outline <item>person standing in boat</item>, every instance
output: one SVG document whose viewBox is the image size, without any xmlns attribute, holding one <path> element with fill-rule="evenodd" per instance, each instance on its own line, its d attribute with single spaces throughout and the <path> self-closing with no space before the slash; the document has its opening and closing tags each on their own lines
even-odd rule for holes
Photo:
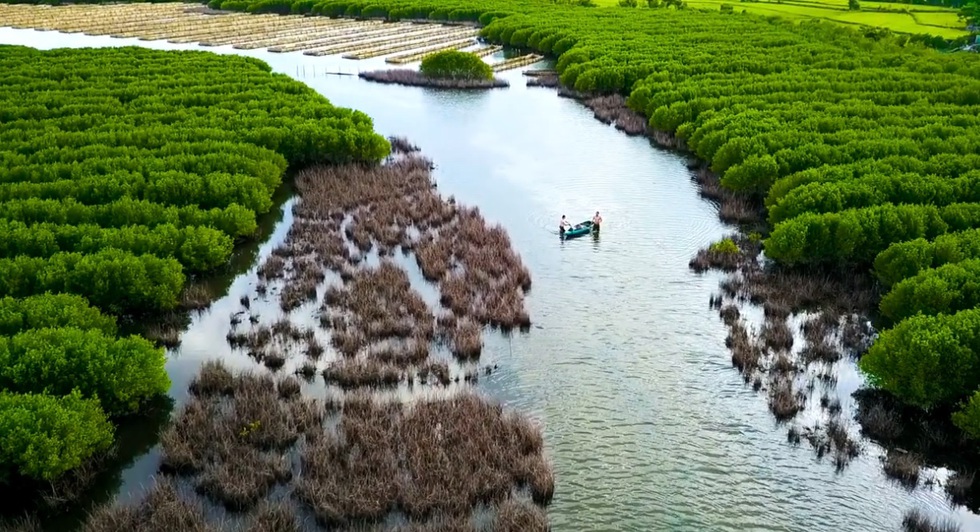
<svg viewBox="0 0 980 532">
<path fill-rule="evenodd" d="M 565 215 L 562 215 L 560 222 L 559 232 L 562 237 L 566 231 L 571 228 L 571 224 L 567 220 Z"/>
<path fill-rule="evenodd" d="M 602 221 L 602 216 L 601 218 L 600 214 L 597 210 L 592 220 L 592 228 L 595 233 L 599 232 Z"/>
</svg>

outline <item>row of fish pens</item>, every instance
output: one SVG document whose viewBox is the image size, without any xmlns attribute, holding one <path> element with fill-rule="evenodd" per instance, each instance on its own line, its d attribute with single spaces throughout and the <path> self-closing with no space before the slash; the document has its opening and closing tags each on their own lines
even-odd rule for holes
<svg viewBox="0 0 980 532">
<path fill-rule="evenodd" d="M 269 47 L 270 51 L 277 52 L 313 51 L 321 48 L 346 44 L 354 46 L 368 43 L 377 44 L 382 40 L 388 38 L 397 38 L 407 35 L 414 35 L 418 32 L 437 33 L 444 30 L 433 30 L 431 26 L 424 30 L 419 30 L 418 26 L 410 24 L 385 24 L 379 21 L 368 21 L 334 27 L 329 30 L 308 35 L 288 37 L 281 42 Z"/>
</svg>

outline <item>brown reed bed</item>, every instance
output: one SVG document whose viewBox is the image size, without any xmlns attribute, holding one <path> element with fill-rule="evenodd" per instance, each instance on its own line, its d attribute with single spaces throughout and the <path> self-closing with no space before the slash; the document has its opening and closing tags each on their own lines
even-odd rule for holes
<svg viewBox="0 0 980 532">
<path fill-rule="evenodd" d="M 377 521 L 397 507 L 412 519 L 425 519 L 433 515 L 464 516 L 478 503 L 491 504 L 504 501 L 515 488 L 526 487 L 540 504 L 549 503 L 554 491 L 554 481 L 550 466 L 541 454 L 543 443 L 539 430 L 526 419 L 504 412 L 500 406 L 487 403 L 477 395 L 466 393 L 442 400 L 425 400 L 409 405 L 381 402 L 368 395 L 349 395 L 343 405 L 337 434 L 325 433 L 309 439 L 302 455 L 302 475 L 297 481 L 296 497 L 311 510 L 321 524 L 329 526 L 343 525 L 358 520 Z"/>
<path fill-rule="evenodd" d="M 198 501 L 188 500 L 181 496 L 174 480 L 167 477 L 157 477 L 154 486 L 142 501 L 135 506 L 113 505 L 103 505 L 91 513 L 82 528 L 83 532 L 115 532 L 128 531 L 151 532 L 170 532 L 178 530 L 185 532 L 218 532 L 222 527 L 207 521 L 203 507 Z"/>
<path fill-rule="evenodd" d="M 484 79 L 449 78 L 437 78 L 426 76 L 417 70 L 403 69 L 390 69 L 362 72 L 357 75 L 361 78 L 370 81 L 387 84 L 395 84 L 409 86 L 417 86 L 435 88 L 473 90 L 478 89 L 504 88 L 509 86 L 509 82 L 500 78 Z"/>
<path fill-rule="evenodd" d="M 298 400 L 298 383 L 289 378 L 277 381 L 267 374 L 243 373 L 234 376 L 221 362 L 207 362 L 191 384 L 192 399 L 184 406 L 175 420 L 161 435 L 162 455 L 161 470 L 195 476 L 194 485 L 197 492 L 233 510 L 246 510 L 255 506 L 274 486 L 288 482 L 292 476 L 290 461 L 285 453 L 301 435 L 321 430 L 322 413 L 313 403 Z"/>
<path fill-rule="evenodd" d="M 482 325 L 489 325 L 506 330 L 530 327 L 530 319 L 524 307 L 524 294 L 531 286 L 530 273 L 513 250 L 503 227 L 489 225 L 478 210 L 457 205 L 454 199 L 442 200 L 433 187 L 430 161 L 413 153 L 418 149 L 405 139 L 394 139 L 395 152 L 402 155 L 376 167 L 355 165 L 314 167 L 301 172 L 296 181 L 302 199 L 294 208 L 295 223 L 282 246 L 274 252 L 264 268 L 284 274 L 283 307 L 288 308 L 286 300 L 292 292 L 314 292 L 318 277 L 296 275 L 298 261 L 312 263 L 315 256 L 320 276 L 324 268 L 340 273 L 341 284 L 327 288 L 319 315 L 321 326 L 331 329 L 331 345 L 346 357 L 369 357 L 385 363 L 417 364 L 424 360 L 435 333 L 461 358 L 478 358 L 482 343 Z M 406 253 L 413 252 L 424 278 L 439 285 L 441 303 L 450 310 L 454 319 L 441 321 L 436 331 L 434 315 L 409 282 L 406 272 L 387 258 L 399 248 Z M 376 251 L 382 260 L 376 269 L 359 266 L 362 255 Z"/>
</svg>

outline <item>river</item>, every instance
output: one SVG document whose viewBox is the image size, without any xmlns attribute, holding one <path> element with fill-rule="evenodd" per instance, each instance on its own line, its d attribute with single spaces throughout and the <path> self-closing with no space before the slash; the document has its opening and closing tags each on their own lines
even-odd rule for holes
<svg viewBox="0 0 980 532">
<path fill-rule="evenodd" d="M 384 68 L 383 59 L 360 61 L 232 49 L 228 46 L 205 50 L 253 56 L 317 89 L 335 104 L 367 112 L 381 134 L 408 136 L 438 165 L 434 175 L 442 192 L 479 207 L 487 219 L 505 226 L 534 279 L 527 303 L 534 325 L 529 333 L 488 337 L 481 363 L 499 366 L 477 386 L 514 408 L 527 412 L 543 424 L 547 451 L 555 466 L 557 490 L 548 514 L 555 530 L 771 530 L 776 531 L 897 530 L 905 511 L 915 506 L 935 515 L 952 515 L 967 528 L 980 529 L 980 520 L 964 509 L 951 509 L 939 488 L 921 487 L 911 493 L 883 475 L 879 462 L 880 448 L 863 440 L 863 453 L 841 473 L 806 447 L 787 444 L 785 427 L 774 422 L 763 397 L 744 384 L 723 344 L 727 331 L 707 302 L 717 288 L 718 274 L 695 275 L 686 265 L 697 250 L 730 231 L 717 220 L 716 208 L 699 198 L 683 158 L 597 122 L 579 103 L 557 97 L 552 89 L 525 88 L 520 69 L 500 74 L 511 82 L 511 88 L 475 93 L 445 92 L 368 83 L 355 77 L 324 74 Z M 226 294 L 194 319 L 168 363 L 178 403 L 201 361 L 218 355 L 245 366 L 247 357 L 232 354 L 224 339 L 241 295 L 254 293 L 254 265 L 231 280 Z M 198 46 L 0 28 L 0 42 L 41 48 L 136 45 L 162 49 L 194 49 Z M 157 467 L 155 447 L 126 465 L 115 488 L 125 497 L 135 497 Z M 554 229 L 562 213 L 576 221 L 590 217 L 598 209 L 605 218 L 601 237 L 560 242 Z M 257 247 L 258 255 L 266 254 L 284 237 L 290 220 L 287 203 L 268 240 Z M 840 385 L 854 388 L 854 376 Z M 854 403 L 844 396 L 845 413 Z"/>
</svg>

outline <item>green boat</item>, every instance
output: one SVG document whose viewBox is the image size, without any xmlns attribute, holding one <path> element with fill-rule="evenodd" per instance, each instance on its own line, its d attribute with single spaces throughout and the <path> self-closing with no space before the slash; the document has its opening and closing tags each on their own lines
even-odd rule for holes
<svg viewBox="0 0 980 532">
<path fill-rule="evenodd" d="M 560 234 L 563 239 L 567 239 L 576 238 L 593 232 L 593 222 L 589 220 L 578 224 Z"/>
</svg>

